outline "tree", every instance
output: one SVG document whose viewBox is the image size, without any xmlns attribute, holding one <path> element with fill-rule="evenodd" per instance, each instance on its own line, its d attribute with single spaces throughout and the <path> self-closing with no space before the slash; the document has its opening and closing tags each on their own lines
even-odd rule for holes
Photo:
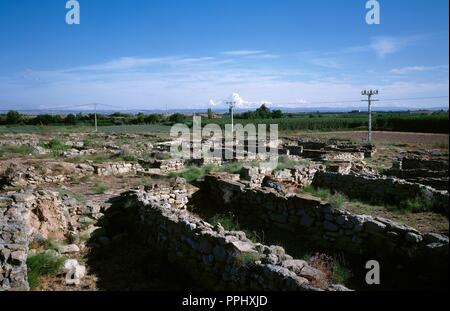
<svg viewBox="0 0 450 311">
<path fill-rule="evenodd" d="M 283 117 L 283 114 L 281 110 L 273 110 L 272 113 L 272 118 L 279 119 Z"/>
<path fill-rule="evenodd" d="M 256 109 L 255 114 L 256 112 L 257 117 L 262 118 L 266 118 L 268 117 L 270 113 L 270 110 L 264 103 L 260 108 Z"/>
<path fill-rule="evenodd" d="M 10 110 L 12 111 L 9 111 L 6 116 L 6 123 L 9 124 L 18 124 L 22 121 L 23 117 L 19 112 Z"/>
<path fill-rule="evenodd" d="M 67 124 L 74 125 L 77 123 L 77 119 L 75 115 L 73 114 L 68 114 L 65 119 L 65 123 Z"/>
<path fill-rule="evenodd" d="M 168 120 L 171 122 L 176 123 L 183 123 L 185 120 L 185 116 L 183 114 L 179 113 L 174 113 L 176 114 L 171 115 Z"/>
<path fill-rule="evenodd" d="M 212 120 L 210 119 L 213 119 L 213 113 L 211 108 L 208 108 L 207 112 L 208 118 L 208 119 Z"/>
</svg>

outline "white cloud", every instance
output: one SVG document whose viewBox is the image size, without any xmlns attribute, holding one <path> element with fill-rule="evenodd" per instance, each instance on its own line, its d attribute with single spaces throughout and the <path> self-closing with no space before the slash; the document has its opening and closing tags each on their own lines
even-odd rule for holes
<svg viewBox="0 0 450 311">
<path fill-rule="evenodd" d="M 222 53 L 223 55 L 232 56 L 252 56 L 261 54 L 265 53 L 265 51 L 259 50 L 236 50 L 232 51 L 227 51 Z"/>
<path fill-rule="evenodd" d="M 340 68 L 340 64 L 335 59 L 331 58 L 314 58 L 310 60 L 311 63 L 318 66 L 332 69 L 336 69 Z"/>
<path fill-rule="evenodd" d="M 372 52 L 376 54 L 376 56 L 382 59 L 388 55 L 396 53 L 400 51 L 404 48 L 422 39 L 427 36 L 419 35 L 413 36 L 396 37 L 392 36 L 379 36 L 371 37 L 369 43 L 365 45 L 361 45 L 351 46 L 332 51 L 324 54 L 329 55 L 342 55 L 349 54 L 368 53 Z"/>
<path fill-rule="evenodd" d="M 192 57 L 176 56 L 166 56 L 168 57 L 152 58 L 144 58 L 128 57 L 124 57 L 107 62 L 98 64 L 91 65 L 72 68 L 67 70 L 62 70 L 67 72 L 76 71 L 121 71 L 139 68 L 143 68 L 156 65 L 167 65 L 169 66 L 182 65 L 199 64 L 211 62 L 216 59 L 213 57 L 200 57 L 196 58 Z"/>
<path fill-rule="evenodd" d="M 373 38 L 372 38 L 370 46 L 374 51 L 379 58 L 383 58 L 387 55 L 392 54 L 397 52 L 402 48 L 405 43 L 405 40 L 392 37 L 375 37 Z"/>
<path fill-rule="evenodd" d="M 441 66 L 411 66 L 407 67 L 397 68 L 391 70 L 391 73 L 399 75 L 420 72 L 432 71 L 441 69 L 445 69 L 448 70 L 448 65 L 443 65 Z"/>
<path fill-rule="evenodd" d="M 366 85 L 365 80 L 356 74 L 342 74 L 330 75 L 317 71 L 312 75 L 304 75 L 295 67 L 287 69 L 260 66 L 256 69 L 242 61 L 229 66 L 224 59 L 217 57 L 168 56 L 159 58 L 142 58 L 126 57 L 95 65 L 91 65 L 51 71 L 39 71 L 27 70 L 25 74 L 6 77 L 0 77 L 0 104 L 13 103 L 20 107 L 28 108 L 75 105 L 96 102 L 113 105 L 127 109 L 158 109 L 167 106 L 171 109 L 202 108 L 215 107 L 226 108 L 225 96 L 236 90 L 240 93 L 238 108 L 252 108 L 260 106 L 263 98 L 271 107 L 316 108 L 331 105 L 325 103 L 355 99 L 355 103 L 337 103 L 336 107 L 344 107 L 360 106 L 360 91 L 368 87 L 379 88 L 383 98 L 430 96 L 448 93 L 448 80 L 444 79 L 427 80 L 423 83 L 414 83 L 408 80 L 393 83 L 383 80 L 383 76 L 379 77 L 377 85 Z"/>
</svg>

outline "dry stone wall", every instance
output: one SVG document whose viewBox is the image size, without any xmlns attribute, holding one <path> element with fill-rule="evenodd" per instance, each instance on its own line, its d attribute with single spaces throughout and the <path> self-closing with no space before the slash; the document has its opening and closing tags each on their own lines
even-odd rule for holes
<svg viewBox="0 0 450 311">
<path fill-rule="evenodd" d="M 26 209 L 24 205 L 20 203 L 16 203 L 11 197 L 4 196 L 0 196 L 0 291 L 11 290 L 29 290 L 27 275 L 27 269 L 26 262 L 28 255 L 28 238 L 26 225 L 24 216 Z"/>
<path fill-rule="evenodd" d="M 418 199 L 431 202 L 433 208 L 437 211 L 448 215 L 449 209 L 449 196 L 448 191 L 443 191 L 437 190 L 431 187 L 416 183 L 411 183 L 400 179 L 383 176 L 375 176 L 359 174 L 353 174 L 349 175 L 332 172 L 319 172 L 314 175 L 313 186 L 321 188 L 328 188 L 335 191 L 341 192 L 351 198 L 357 198 L 381 204 L 399 204 L 409 199 L 410 200 Z"/>
<path fill-rule="evenodd" d="M 300 238 L 304 238 L 330 249 L 340 250 L 353 254 L 374 254 L 386 258 L 414 260 L 421 260 L 448 265 L 448 237 L 432 233 L 423 235 L 413 228 L 393 222 L 385 218 L 351 214 L 343 210 L 334 209 L 328 204 L 323 203 L 319 200 L 297 195 L 285 195 L 268 188 L 251 188 L 239 181 L 231 180 L 225 176 L 208 175 L 205 179 L 205 192 L 210 202 L 219 208 L 231 209 L 236 215 L 249 218 L 253 221 L 278 227 L 282 230 L 296 234 Z"/>
<path fill-rule="evenodd" d="M 156 198 L 154 194 L 140 191 L 132 191 L 122 195 L 128 218 L 128 227 L 133 231 L 137 238 L 150 247 L 156 246 L 168 254 L 169 260 L 178 263 L 191 273 L 192 277 L 197 278 L 211 289 L 260 290 L 279 290 L 304 291 L 319 290 L 315 284 L 321 284 L 322 272 L 310 266 L 303 260 L 294 260 L 291 256 L 287 255 L 281 247 L 273 246 L 268 246 L 253 242 L 246 238 L 245 233 L 237 231 L 226 231 L 219 225 L 214 227 L 184 209 L 174 208 L 169 204 Z M 326 284 L 326 290 L 347 290 L 343 286 Z"/>
</svg>

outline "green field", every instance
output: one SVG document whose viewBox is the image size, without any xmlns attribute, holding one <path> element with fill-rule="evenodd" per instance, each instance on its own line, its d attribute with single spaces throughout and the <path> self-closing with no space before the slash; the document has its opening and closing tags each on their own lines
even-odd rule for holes
<svg viewBox="0 0 450 311">
<path fill-rule="evenodd" d="M 294 131 L 324 131 L 367 130 L 367 113 L 284 113 L 275 117 L 268 117 L 260 118 L 256 113 L 250 116 L 245 113 L 236 115 L 234 124 L 278 124 L 279 130 L 283 132 Z M 379 112 L 373 113 L 373 130 L 380 131 L 415 132 L 428 133 L 449 133 L 449 115 L 447 111 L 421 113 L 417 112 Z M 99 132 L 143 132 L 168 133 L 171 126 L 176 123 L 184 123 L 192 127 L 192 116 L 177 114 L 167 116 L 150 114 L 146 115 L 142 114 L 134 115 L 98 115 Z M 93 131 L 94 122 L 91 115 L 75 117 L 63 116 L 39 116 L 33 117 L 23 116 L 15 123 L 8 123 L 6 116 L 0 116 L 0 132 L 42 133 L 63 132 L 89 132 Z M 225 124 L 231 124 L 231 119 L 227 113 L 217 118 L 202 117 L 202 124 L 218 124 L 223 128 Z M 38 121 L 42 123 L 36 125 Z"/>
</svg>

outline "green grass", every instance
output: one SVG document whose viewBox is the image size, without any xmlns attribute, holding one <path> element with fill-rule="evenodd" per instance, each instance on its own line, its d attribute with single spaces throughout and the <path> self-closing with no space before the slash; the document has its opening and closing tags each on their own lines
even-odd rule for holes
<svg viewBox="0 0 450 311">
<path fill-rule="evenodd" d="M 264 231 L 261 232 L 260 236 L 256 230 L 251 231 L 241 227 L 236 216 L 234 216 L 231 212 L 226 214 L 217 214 L 209 218 L 208 221 L 211 225 L 215 226 L 220 223 L 223 228 L 228 231 L 240 231 L 244 232 L 247 238 L 252 241 L 256 243 L 264 243 Z"/>
<path fill-rule="evenodd" d="M 28 257 L 27 261 L 28 273 L 28 279 L 30 288 L 33 289 L 39 286 L 39 277 L 44 276 L 56 276 L 63 264 L 66 258 L 55 255 L 51 252 L 40 252 L 36 254 Z"/>
<path fill-rule="evenodd" d="M 259 119 L 247 119 L 238 113 L 235 117 L 235 124 L 241 124 L 244 126 L 249 123 L 270 125 L 269 124 L 277 123 L 280 131 L 323 131 L 367 129 L 367 116 L 365 112 L 360 113 L 300 113 L 286 114 L 281 118 L 273 119 L 269 118 Z M 442 111 L 430 114 L 426 113 L 392 112 L 373 112 L 373 130 L 393 131 L 412 132 L 449 133 L 448 117 L 448 112 Z M 109 119 L 105 116 L 100 116 L 99 125 L 99 132 L 108 133 L 169 133 L 171 128 L 167 120 L 161 119 L 158 124 L 126 125 L 114 124 L 114 120 Z M 94 127 L 88 123 L 93 121 L 91 119 L 84 124 L 74 125 L 64 125 L 60 124 L 48 125 L 26 125 L 0 126 L 0 132 L 33 133 L 55 133 L 65 132 L 69 133 L 84 132 L 94 132 Z M 203 118 L 202 122 L 203 126 L 212 123 L 222 126 L 231 123 L 231 118 L 226 115 L 218 119 L 211 119 Z M 192 123 L 192 119 L 184 117 L 184 122 L 190 126 Z M 132 121 L 130 117 L 128 121 Z"/>
<path fill-rule="evenodd" d="M 400 212 L 407 213 L 412 213 L 427 212 L 433 209 L 433 201 L 430 199 L 418 198 L 414 198 L 416 199 L 408 199 L 401 202 L 397 208 Z"/>
<path fill-rule="evenodd" d="M 36 249 L 48 250 L 52 250 L 57 251 L 60 243 L 55 238 L 51 237 L 49 237 L 49 238 L 35 242 L 32 243 L 31 248 Z"/>
<path fill-rule="evenodd" d="M 333 194 L 329 189 L 323 188 L 316 188 L 311 185 L 310 185 L 299 190 L 300 193 L 307 193 L 329 203 L 333 209 L 342 209 L 348 200 L 346 196 L 338 192 L 337 192 Z"/>
<path fill-rule="evenodd" d="M 332 208 L 337 209 L 342 209 L 347 199 L 346 198 L 343 194 L 339 193 L 335 193 L 328 198 L 328 201 Z"/>
<path fill-rule="evenodd" d="M 234 264 L 237 266 L 245 268 L 250 268 L 254 266 L 255 266 L 255 262 L 260 260 L 265 256 L 259 253 L 251 252 L 243 252 L 245 253 L 241 253 L 234 257 Z"/>
<path fill-rule="evenodd" d="M 92 190 L 93 194 L 104 194 L 109 188 L 109 186 L 105 183 L 101 181 L 98 181 L 93 185 Z"/>
<path fill-rule="evenodd" d="M 65 151 L 69 149 L 70 149 L 70 147 L 59 140 L 57 139 L 53 139 L 46 143 L 40 143 L 40 147 L 41 146 L 52 151 L 60 152 L 61 151 Z"/>
<path fill-rule="evenodd" d="M 178 176 L 183 178 L 188 182 L 194 182 L 200 177 L 205 175 L 205 170 L 206 169 L 195 166 L 191 166 L 181 172 L 171 172 L 167 175 L 170 177 L 174 177 Z"/>
<path fill-rule="evenodd" d="M 329 189 L 321 188 L 316 188 L 312 186 L 308 186 L 301 189 L 299 190 L 302 192 L 310 194 L 314 196 L 318 197 L 323 200 L 328 200 L 332 195 L 330 190 Z"/>
<path fill-rule="evenodd" d="M 226 214 L 217 214 L 211 217 L 208 221 L 211 225 L 215 226 L 220 223 L 225 230 L 229 231 L 233 231 L 238 229 L 237 223 L 236 223 L 234 215 L 230 213 Z"/>
<path fill-rule="evenodd" d="M 34 153 L 34 149 L 32 147 L 26 146 L 5 145 L 4 145 L 0 147 L 0 157 L 16 155 L 27 155 L 32 154 Z"/>
<path fill-rule="evenodd" d="M 332 269 L 332 279 L 333 283 L 338 284 L 346 284 L 351 277 L 353 276 L 352 272 L 346 266 L 346 264 L 345 260 L 343 256 L 336 256 L 333 258 Z"/>
</svg>

